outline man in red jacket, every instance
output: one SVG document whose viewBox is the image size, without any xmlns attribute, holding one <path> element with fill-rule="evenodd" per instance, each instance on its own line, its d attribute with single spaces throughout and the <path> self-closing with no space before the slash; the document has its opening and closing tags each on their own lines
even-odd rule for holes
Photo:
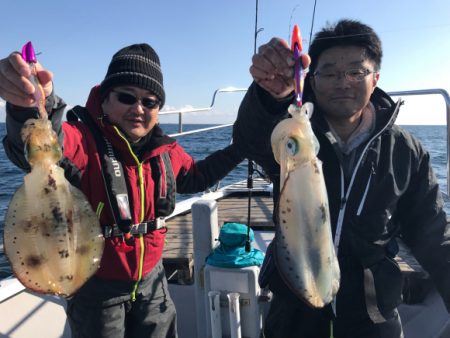
<svg viewBox="0 0 450 338">
<path fill-rule="evenodd" d="M 37 63 L 38 75 L 46 96 L 46 108 L 64 151 L 64 157 L 60 164 L 71 182 L 82 190 L 98 215 L 105 234 L 105 248 L 99 270 L 68 302 L 67 312 L 73 337 L 176 337 L 176 311 L 168 292 L 167 283 L 161 261 L 165 235 L 162 219 L 173 211 L 175 204 L 175 193 L 189 193 L 202 191 L 220 180 L 242 160 L 233 145 L 212 154 L 202 161 L 195 162 L 175 140 L 165 135 L 158 125 L 158 113 L 166 100 L 158 54 L 147 44 L 136 44 L 121 49 L 113 57 L 101 85 L 93 87 L 85 107 L 75 107 L 68 115 L 69 122 L 61 122 L 66 103 L 53 93 L 52 74 Z M 20 137 L 20 129 L 25 120 L 38 116 L 33 97 L 35 89 L 29 80 L 30 72 L 28 66 L 18 53 L 14 53 L 0 61 L 0 96 L 7 101 L 7 114 L 6 119 L 8 134 L 3 141 L 5 151 L 13 163 L 25 170 L 31 169 L 23 153 L 24 145 Z M 130 208 L 129 225 L 121 221 L 108 190 L 108 184 L 103 185 L 103 175 L 106 170 L 102 163 L 96 134 L 100 134 L 121 164 Z M 82 121 L 70 119 L 75 113 Z"/>
</svg>

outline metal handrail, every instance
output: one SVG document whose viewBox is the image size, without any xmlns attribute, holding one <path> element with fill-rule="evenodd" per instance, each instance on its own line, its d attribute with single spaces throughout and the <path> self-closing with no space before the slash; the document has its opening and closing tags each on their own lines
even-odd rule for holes
<svg viewBox="0 0 450 338">
<path fill-rule="evenodd" d="M 447 194 L 450 195 L 450 168 L 449 164 L 450 152 L 449 142 L 450 126 L 449 121 L 450 123 L 450 97 L 448 93 L 445 89 L 436 88 L 434 89 L 413 90 L 403 91 L 396 91 L 388 92 L 389 95 L 394 96 L 407 96 L 430 95 L 441 95 L 444 99 L 446 107 L 446 115 L 447 137 L 447 145 L 446 143 L 447 149 Z"/>
<path fill-rule="evenodd" d="M 209 127 L 196 129 L 188 131 L 183 132 L 182 115 L 187 113 L 198 112 L 208 112 L 212 110 L 215 104 L 216 98 L 219 93 L 225 93 L 246 92 L 248 88 L 225 87 L 227 88 L 216 89 L 213 94 L 211 103 L 209 107 L 200 108 L 182 109 L 178 110 L 168 111 L 159 112 L 159 115 L 169 115 L 178 114 L 178 133 L 168 134 L 172 137 L 184 136 L 192 134 L 195 134 L 212 130 L 225 128 L 233 125 L 233 123 L 217 125 Z M 220 185 L 220 181 L 218 181 L 215 186 L 207 190 L 211 191 L 217 191 Z M 231 138 L 230 141 L 231 144 Z"/>
<path fill-rule="evenodd" d="M 170 137 L 186 136 L 187 135 L 194 134 L 198 133 L 212 130 L 217 129 L 221 129 L 227 127 L 229 127 L 233 125 L 233 123 L 229 123 L 231 124 L 223 124 L 210 127 L 196 129 L 188 131 L 176 133 L 169 134 Z"/>
<path fill-rule="evenodd" d="M 211 103 L 209 107 L 200 108 L 182 109 L 178 110 L 166 111 L 159 112 L 159 116 L 167 115 L 171 115 L 178 114 L 178 134 L 171 134 L 172 137 L 183 135 L 191 134 L 203 131 L 222 128 L 230 126 L 232 124 L 226 124 L 209 128 L 194 130 L 187 132 L 183 132 L 183 127 L 182 118 L 183 114 L 195 112 L 204 112 L 211 111 L 215 103 L 216 97 L 219 93 L 226 93 L 243 92 L 247 91 L 247 88 L 226 87 L 226 88 L 217 89 L 213 94 Z"/>
</svg>

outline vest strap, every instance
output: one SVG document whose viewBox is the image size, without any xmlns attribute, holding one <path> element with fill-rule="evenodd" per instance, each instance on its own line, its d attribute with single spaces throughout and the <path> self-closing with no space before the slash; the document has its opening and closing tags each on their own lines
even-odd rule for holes
<svg viewBox="0 0 450 338">
<path fill-rule="evenodd" d="M 141 223 L 131 225 L 131 234 L 133 235 L 146 234 L 152 232 L 152 231 L 161 229 L 165 227 L 165 219 L 161 217 L 154 220 L 152 220 Z M 103 226 L 103 233 L 105 238 L 120 236 L 124 234 L 116 224 L 108 226 Z"/>
</svg>

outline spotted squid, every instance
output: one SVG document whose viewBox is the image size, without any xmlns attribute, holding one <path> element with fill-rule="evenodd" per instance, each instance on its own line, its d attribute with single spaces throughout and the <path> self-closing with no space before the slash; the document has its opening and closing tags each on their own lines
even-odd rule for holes
<svg viewBox="0 0 450 338">
<path fill-rule="evenodd" d="M 98 219 L 82 192 L 70 184 L 64 176 L 64 170 L 57 165 L 62 156 L 62 151 L 55 133 L 45 111 L 45 100 L 42 89 L 35 78 L 37 104 L 41 118 L 26 121 L 20 134 L 27 150 L 27 158 L 32 170 L 25 176 L 23 185 L 18 188 L 9 204 L 5 219 L 4 232 L 4 249 L 15 275 L 25 287 L 37 292 L 70 297 L 98 270 L 103 251 L 104 240 Z"/>
<path fill-rule="evenodd" d="M 275 159 L 280 165 L 280 194 L 277 210 L 278 223 L 274 242 L 274 255 L 280 275 L 291 290 L 301 299 L 314 308 L 320 308 L 332 302 L 339 288 L 340 272 L 332 237 L 327 194 L 325 183 L 322 171 L 322 162 L 316 157 L 319 150 L 319 144 L 314 134 L 309 120 L 313 112 L 313 104 L 306 103 L 301 106 L 291 105 L 288 110 L 292 117 L 281 121 L 274 129 L 271 136 L 271 144 Z"/>
</svg>

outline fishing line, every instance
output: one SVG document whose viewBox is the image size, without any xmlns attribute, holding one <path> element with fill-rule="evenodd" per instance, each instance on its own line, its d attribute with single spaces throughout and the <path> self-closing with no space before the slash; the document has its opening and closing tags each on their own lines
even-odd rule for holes
<svg viewBox="0 0 450 338">
<path fill-rule="evenodd" d="M 404 32 L 418 31 L 422 31 L 425 29 L 429 29 L 445 27 L 450 25 L 436 25 L 432 26 L 424 26 L 419 29 L 411 29 L 407 28 L 403 29 L 383 30 L 377 30 L 376 33 L 380 38 L 381 39 L 380 35 L 382 34 Z M 355 34 L 346 34 L 338 36 L 332 37 L 315 38 L 315 40 L 340 39 L 344 38 L 362 36 L 367 35 L 371 35 L 374 33 L 359 33 Z"/>
<path fill-rule="evenodd" d="M 308 50 L 312 39 L 312 34 L 314 25 L 316 9 L 317 4 L 317 0 L 315 0 L 314 3 L 313 9 L 312 16 L 310 31 L 308 45 Z M 289 26 L 288 41 L 291 41 L 292 23 L 293 16 L 295 11 L 300 5 L 301 4 L 298 4 L 292 9 L 289 21 Z"/>
<path fill-rule="evenodd" d="M 293 15 L 295 11 L 300 5 L 301 4 L 298 4 L 292 9 L 289 21 L 289 26 L 288 30 L 289 28 L 288 35 L 288 41 L 291 41 L 291 37 L 292 27 L 291 29 L 292 23 Z"/>
</svg>

